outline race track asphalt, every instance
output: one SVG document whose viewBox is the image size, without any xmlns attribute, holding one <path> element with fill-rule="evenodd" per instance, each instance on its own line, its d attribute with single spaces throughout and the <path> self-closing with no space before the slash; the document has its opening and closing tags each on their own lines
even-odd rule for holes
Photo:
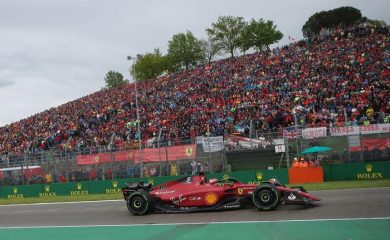
<svg viewBox="0 0 390 240">
<path fill-rule="evenodd" d="M 375 188 L 371 189 L 330 190 L 322 191 L 313 191 L 311 193 L 321 198 L 321 201 L 311 206 L 281 206 L 275 211 L 264 212 L 251 209 L 234 210 L 221 212 L 185 213 L 177 214 L 151 214 L 144 216 L 133 216 L 129 214 L 124 201 L 85 202 L 45 204 L 0 206 L 0 227 L 24 227 L 47 226 L 80 226 L 103 225 L 159 224 L 174 223 L 196 223 L 219 222 L 262 221 L 293 220 L 328 219 L 357 218 L 373 218 L 390 217 L 390 188 Z"/>
</svg>

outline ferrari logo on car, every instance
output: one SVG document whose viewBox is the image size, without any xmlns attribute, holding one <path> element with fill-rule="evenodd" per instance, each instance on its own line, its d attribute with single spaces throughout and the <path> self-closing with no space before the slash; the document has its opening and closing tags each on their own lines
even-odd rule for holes
<svg viewBox="0 0 390 240">
<path fill-rule="evenodd" d="M 243 194 L 243 189 L 242 188 L 238 188 L 238 194 L 241 195 Z"/>
<path fill-rule="evenodd" d="M 208 193 L 206 194 L 204 199 L 207 205 L 212 205 L 216 204 L 216 203 L 218 200 L 218 196 L 214 193 Z"/>
</svg>

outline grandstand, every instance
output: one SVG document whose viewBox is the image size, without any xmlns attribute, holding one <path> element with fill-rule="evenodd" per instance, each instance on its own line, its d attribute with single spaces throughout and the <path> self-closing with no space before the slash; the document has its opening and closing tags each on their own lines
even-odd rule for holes
<svg viewBox="0 0 390 240">
<path fill-rule="evenodd" d="M 213 136 L 237 133 L 246 133 L 252 119 L 256 119 L 253 128 L 260 133 L 281 132 L 283 128 L 293 126 L 296 122 L 299 126 L 322 127 L 382 123 L 388 123 L 390 111 L 390 43 L 389 28 L 357 27 L 330 31 L 313 39 L 300 41 L 285 47 L 217 61 L 189 70 L 174 73 L 139 83 L 139 104 L 143 142 L 155 137 L 162 130 L 161 138 L 167 142 L 177 142 L 183 139 L 193 139 L 209 132 Z M 137 130 L 133 123 L 136 119 L 134 84 L 130 83 L 118 88 L 103 90 L 2 127 L 0 129 L 0 156 L 22 156 L 25 151 L 36 153 L 51 149 L 71 151 L 89 149 L 100 146 L 108 146 L 114 133 L 113 141 L 117 147 L 136 146 Z"/>
</svg>

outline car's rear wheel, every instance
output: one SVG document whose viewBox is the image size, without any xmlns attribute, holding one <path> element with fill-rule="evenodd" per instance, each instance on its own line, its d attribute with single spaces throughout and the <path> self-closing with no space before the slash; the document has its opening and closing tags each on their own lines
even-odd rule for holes
<svg viewBox="0 0 390 240">
<path fill-rule="evenodd" d="M 130 213 L 134 215 L 145 215 L 150 211 L 151 205 L 151 199 L 149 193 L 143 190 L 139 190 L 134 192 L 128 197 L 127 203 L 127 207 Z"/>
<path fill-rule="evenodd" d="M 254 190 L 252 198 L 254 206 L 259 210 L 272 210 L 277 208 L 280 204 L 280 193 L 278 189 L 271 185 L 268 185 L 264 186 L 260 186 Z"/>
</svg>

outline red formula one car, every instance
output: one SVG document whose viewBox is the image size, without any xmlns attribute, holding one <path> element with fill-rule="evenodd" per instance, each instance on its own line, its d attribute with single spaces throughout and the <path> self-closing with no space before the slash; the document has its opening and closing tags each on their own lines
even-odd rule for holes
<svg viewBox="0 0 390 240">
<path fill-rule="evenodd" d="M 205 174 L 201 174 L 193 176 L 183 178 L 152 187 L 151 183 L 137 182 L 127 183 L 122 190 L 129 212 L 134 215 L 144 215 L 150 212 L 159 212 L 170 213 L 185 212 L 212 211 L 243 208 L 249 206 L 253 206 L 260 210 L 271 210 L 275 209 L 281 204 L 307 204 L 321 199 L 307 193 L 302 186 L 287 188 L 274 178 L 259 185 L 242 183 L 237 180 L 232 178 L 220 180 L 214 179 L 207 181 Z"/>
</svg>

